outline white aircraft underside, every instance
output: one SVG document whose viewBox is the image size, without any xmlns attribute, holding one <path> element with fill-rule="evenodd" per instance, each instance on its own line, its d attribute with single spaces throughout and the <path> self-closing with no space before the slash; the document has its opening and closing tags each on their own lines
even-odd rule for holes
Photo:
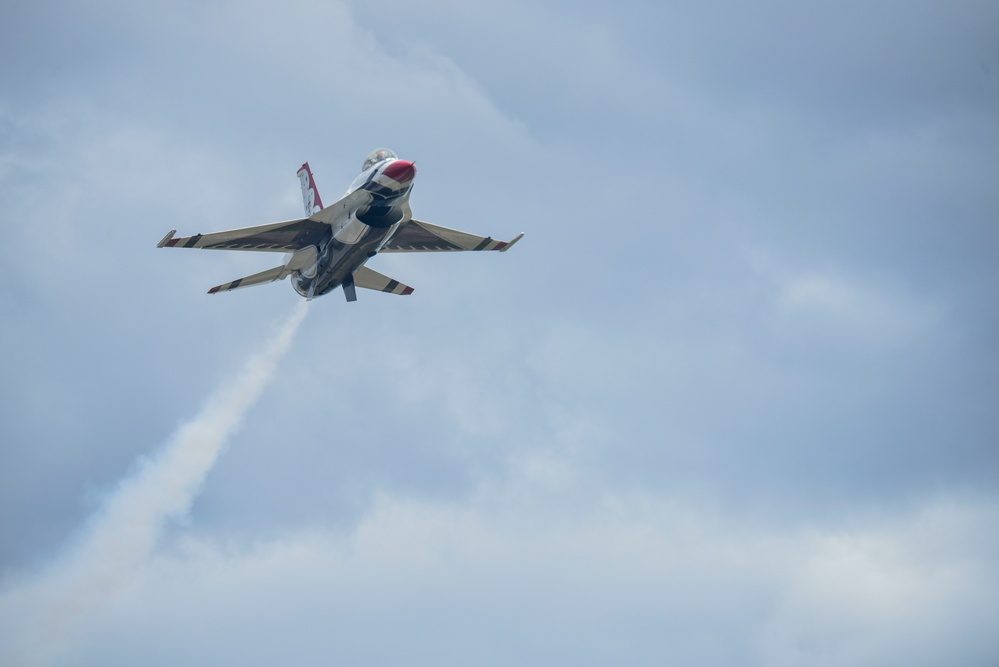
<svg viewBox="0 0 999 667">
<path fill-rule="evenodd" d="M 404 295 L 411 294 L 414 289 L 365 266 L 366 261 L 380 252 L 421 252 L 493 250 L 506 251 L 524 236 L 522 232 L 510 241 L 499 241 L 413 219 L 409 201 L 416 170 L 412 162 L 401 160 L 390 150 L 378 149 L 370 154 L 344 197 L 324 209 L 308 162 L 298 171 L 307 217 L 264 225 L 178 238 L 174 229 L 159 242 L 158 247 L 176 247 L 239 250 L 287 253 L 279 266 L 211 288 L 208 293 L 214 294 L 291 277 L 294 290 L 308 299 L 323 295 L 342 285 L 347 301 L 356 301 L 356 287 Z"/>
</svg>

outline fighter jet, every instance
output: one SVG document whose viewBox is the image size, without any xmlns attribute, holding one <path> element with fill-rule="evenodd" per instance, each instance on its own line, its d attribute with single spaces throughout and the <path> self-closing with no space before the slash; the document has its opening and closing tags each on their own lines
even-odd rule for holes
<svg viewBox="0 0 999 667">
<path fill-rule="evenodd" d="M 371 152 L 364 161 L 360 175 L 353 181 L 344 197 L 330 206 L 324 208 L 307 161 L 297 173 L 301 183 L 306 217 L 282 222 L 178 238 L 172 229 L 156 247 L 223 249 L 287 253 L 279 266 L 211 288 L 207 293 L 214 294 L 289 278 L 297 293 L 310 300 L 342 287 L 347 301 L 356 301 L 356 287 L 403 295 L 412 294 L 413 288 L 364 266 L 368 260 L 381 252 L 417 252 L 494 250 L 505 252 L 524 236 L 522 232 L 510 241 L 499 241 L 413 219 L 409 199 L 416 173 L 415 163 L 400 159 L 393 151 L 382 148 Z"/>
</svg>

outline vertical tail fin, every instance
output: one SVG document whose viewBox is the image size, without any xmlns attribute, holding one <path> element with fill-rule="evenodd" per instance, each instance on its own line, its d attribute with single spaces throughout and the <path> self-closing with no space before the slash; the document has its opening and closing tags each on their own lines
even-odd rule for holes
<svg viewBox="0 0 999 667">
<path fill-rule="evenodd" d="M 323 209 L 323 205 L 320 196 L 316 187 L 313 175 L 307 162 L 302 165 L 297 174 L 300 180 L 301 185 L 306 216 L 310 216 L 318 211 Z"/>
</svg>

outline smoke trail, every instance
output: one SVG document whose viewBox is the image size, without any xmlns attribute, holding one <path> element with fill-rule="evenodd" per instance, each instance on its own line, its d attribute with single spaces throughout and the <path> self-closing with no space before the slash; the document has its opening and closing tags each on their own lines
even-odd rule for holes
<svg viewBox="0 0 999 667">
<path fill-rule="evenodd" d="M 96 611 L 130 581 L 136 570 L 152 556 L 159 536 L 167 520 L 185 516 L 226 441 L 236 432 L 249 408 L 257 401 L 307 313 L 307 302 L 302 301 L 264 349 L 249 359 L 238 375 L 222 383 L 193 420 L 181 426 L 157 454 L 141 463 L 137 471 L 123 480 L 88 524 L 75 547 L 38 577 L 0 594 L 0 663 L 7 665 L 38 665 L 50 663 L 58 654 L 57 648 L 72 632 L 85 614 Z"/>
</svg>

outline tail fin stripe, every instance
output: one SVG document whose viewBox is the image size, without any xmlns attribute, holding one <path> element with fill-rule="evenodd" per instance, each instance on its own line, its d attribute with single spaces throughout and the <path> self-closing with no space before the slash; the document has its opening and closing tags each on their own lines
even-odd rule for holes
<svg viewBox="0 0 999 667">
<path fill-rule="evenodd" d="M 304 205 L 307 217 L 311 215 L 324 208 L 312 173 L 308 163 L 306 162 L 302 166 L 297 173 L 301 184 Z"/>
</svg>

